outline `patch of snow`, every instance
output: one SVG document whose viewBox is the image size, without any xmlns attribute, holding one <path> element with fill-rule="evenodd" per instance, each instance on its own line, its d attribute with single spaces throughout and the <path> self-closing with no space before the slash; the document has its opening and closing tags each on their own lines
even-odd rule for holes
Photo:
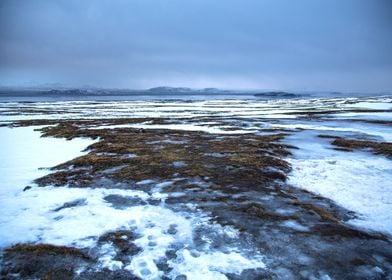
<svg viewBox="0 0 392 280">
<path fill-rule="evenodd" d="M 381 110 L 385 110 L 392 109 L 392 102 L 379 102 L 376 100 L 372 101 L 366 101 L 349 104 L 345 105 L 345 107 L 348 107 L 362 109 L 368 109 Z"/>
<path fill-rule="evenodd" d="M 139 124 L 113 125 L 105 126 L 98 126 L 93 129 L 100 129 L 129 128 L 152 129 L 162 129 L 175 130 L 194 131 L 198 131 L 205 132 L 213 134 L 241 134 L 254 133 L 258 131 L 252 130 L 224 130 L 220 128 L 216 127 L 205 126 L 192 124 L 147 124 L 141 123 Z"/>
<path fill-rule="evenodd" d="M 304 123 L 282 124 L 270 124 L 269 126 L 273 128 L 295 129 L 314 130 L 320 131 L 343 132 L 351 132 L 381 137 L 386 141 L 392 141 L 392 131 L 389 127 L 385 127 L 376 125 L 369 125 L 347 124 L 340 124 L 334 123 L 329 124 L 325 121 L 321 123 L 323 125 L 311 123 Z"/>
<path fill-rule="evenodd" d="M 51 167 L 72 159 L 86 153 L 81 151 L 91 144 L 95 142 L 90 139 L 83 138 L 79 138 L 69 141 L 57 138 L 40 138 L 40 133 L 34 130 L 41 127 L 37 126 L 33 127 L 12 128 L 0 127 L 1 142 L 0 157 L 0 176 L 2 183 L 0 189 L 0 199 L 5 193 L 8 194 L 12 190 L 14 194 L 21 190 L 33 180 L 49 173 L 45 168 Z"/>
<path fill-rule="evenodd" d="M 183 161 L 174 161 L 173 164 L 174 167 L 179 168 L 186 167 L 187 165 L 187 163 Z"/>
<path fill-rule="evenodd" d="M 155 180 L 150 179 L 146 179 L 146 180 L 139 181 L 135 184 L 140 185 L 146 185 L 155 183 Z"/>
<path fill-rule="evenodd" d="M 309 231 L 309 228 L 300 224 L 297 222 L 293 220 L 287 220 L 282 223 L 283 226 L 289 228 L 293 229 L 293 230 L 305 232 Z"/>
<path fill-rule="evenodd" d="M 92 119 L 96 118 L 101 119 L 114 118 L 140 118 L 144 117 L 155 118 L 187 118 L 211 116 L 224 117 L 272 119 L 295 119 L 302 113 L 314 110 L 331 111 L 336 112 L 337 109 L 348 111 L 359 108 L 362 109 L 386 109 L 391 108 L 391 98 L 379 97 L 377 98 L 329 98 L 307 99 L 283 100 L 243 100 L 239 99 L 231 100 L 210 100 L 198 101 L 194 100 L 189 102 L 185 100 L 170 101 L 154 100 L 102 101 L 73 101 L 24 103 L 16 102 L 6 102 L 0 103 L 0 121 L 7 121 L 38 118 L 43 119 Z"/>
<path fill-rule="evenodd" d="M 343 113 L 329 114 L 328 117 L 339 119 L 354 119 L 367 120 L 381 120 L 392 121 L 392 112 L 374 112 L 370 113 L 360 112 L 347 112 Z"/>
<path fill-rule="evenodd" d="M 126 154 L 121 156 L 121 158 L 135 158 L 139 156 L 135 154 L 133 154 L 129 153 L 131 154 Z"/>
<path fill-rule="evenodd" d="M 183 261 L 179 264 L 172 262 L 174 269 L 174 271 L 170 273 L 173 275 L 186 275 L 188 280 L 211 279 L 225 280 L 228 278 L 222 273 L 230 273 L 237 274 L 246 269 L 265 268 L 265 266 L 261 265 L 260 260 L 256 259 L 248 259 L 236 252 L 222 253 L 224 252 L 214 252 L 198 255 L 193 254 L 187 249 L 176 252 Z"/>
<path fill-rule="evenodd" d="M 325 142 L 319 139 L 313 137 L 308 133 L 302 133 L 302 136 L 292 136 L 290 143 L 296 143 L 300 150 L 293 150 L 294 157 L 289 160 L 293 168 L 289 178 L 289 183 L 297 187 L 302 188 L 333 200 L 339 205 L 357 213 L 358 217 L 349 221 L 350 224 L 376 231 L 392 234 L 392 193 L 392 161 L 382 156 L 378 156 L 363 152 L 347 152 L 337 151 L 333 149 Z"/>
</svg>

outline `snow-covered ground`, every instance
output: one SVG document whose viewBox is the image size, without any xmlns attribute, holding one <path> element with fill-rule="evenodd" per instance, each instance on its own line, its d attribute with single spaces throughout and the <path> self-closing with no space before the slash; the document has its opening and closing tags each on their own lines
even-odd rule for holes
<svg viewBox="0 0 392 280">
<path fill-rule="evenodd" d="M 392 142 L 392 130 L 389 126 L 373 124 L 361 123 L 351 123 L 347 121 L 340 121 L 340 122 L 325 120 L 320 121 L 293 121 L 290 123 L 287 122 L 278 124 L 269 124 L 265 126 L 271 128 L 276 128 L 294 130 L 310 130 L 326 134 L 341 132 L 346 134 L 349 133 L 358 135 L 359 137 L 368 138 L 372 138 L 383 141 Z"/>
<path fill-rule="evenodd" d="M 343 113 L 364 114 L 360 110 L 368 109 L 375 110 L 387 110 L 392 108 L 392 97 L 371 98 L 334 98 L 312 99 L 268 100 L 242 100 L 238 99 L 226 100 L 186 101 L 182 100 L 174 101 L 149 100 L 133 101 L 98 101 L 94 102 L 86 101 L 40 102 L 30 103 L 8 102 L 0 103 L 0 121 L 6 121 L 22 119 L 55 119 L 60 118 L 64 119 L 97 118 L 150 118 L 187 118 L 208 116 L 225 117 L 273 119 L 294 119 L 305 112 L 320 112 Z M 382 118 L 392 119 L 392 112 L 379 112 L 372 114 L 373 118 L 382 113 Z"/>
<path fill-rule="evenodd" d="M 175 211 L 165 206 L 167 195 L 158 191 L 161 186 L 172 182 L 146 182 L 156 185 L 156 193 L 118 189 L 85 189 L 61 187 L 33 188 L 24 192 L 23 188 L 33 180 L 48 173 L 48 169 L 37 169 L 43 167 L 50 167 L 83 154 L 83 150 L 93 142 L 88 139 L 68 140 L 40 137 L 33 127 L 13 128 L 2 127 L 0 131 L 1 140 L 0 159 L 0 203 L 2 214 L 0 218 L 0 247 L 4 248 L 19 242 L 33 242 L 82 247 L 98 247 L 100 251 L 100 265 L 109 269 L 124 268 L 145 279 L 155 279 L 161 275 L 154 261 L 164 256 L 166 251 L 173 246 L 177 246 L 177 257 L 169 263 L 173 268 L 171 276 L 185 274 L 190 279 L 226 279 L 225 273 L 238 273 L 249 268 L 264 268 L 263 256 L 254 250 L 239 246 L 237 231 L 231 227 L 213 223 L 210 216 L 198 210 L 191 204 L 181 211 Z M 189 102 L 177 101 L 73 102 L 0 103 L 0 120 L 5 124 L 13 120 L 31 119 L 82 118 L 93 119 L 135 117 L 170 117 L 173 123 L 157 124 L 147 122 L 115 125 L 111 124 L 87 127 L 91 129 L 104 128 L 121 128 L 170 129 L 189 131 L 200 131 L 215 134 L 226 134 L 267 133 L 262 130 L 285 130 L 289 135 L 285 141 L 299 148 L 288 159 L 293 168 L 288 182 L 296 187 L 305 189 L 331 199 L 341 206 L 356 213 L 356 217 L 348 222 L 353 225 L 373 231 L 379 231 L 392 235 L 392 161 L 385 157 L 367 152 L 354 151 L 349 153 L 332 149 L 328 139 L 317 138 L 317 134 L 328 134 L 380 141 L 392 141 L 392 126 L 362 120 L 392 120 L 392 112 L 386 111 L 392 108 L 392 97 L 377 98 L 345 98 L 261 101 L 249 100 L 216 100 Z M 114 249 L 110 246 L 97 246 L 97 237 L 108 231 L 118 229 L 134 229 L 140 235 L 134 243 L 144 250 L 134 257 L 131 263 L 126 265 L 114 259 Z M 104 199 L 110 194 L 135 198 L 145 201 L 159 198 L 162 202 L 157 205 L 137 205 L 123 209 L 114 207 Z M 225 248 L 212 248 L 208 235 L 203 236 L 204 246 L 195 246 L 193 236 L 199 227 L 207 228 L 221 238 L 230 241 Z M 78 205 L 54 211 L 66 203 L 76 201 Z M 220 122 L 206 121 L 200 117 L 214 118 Z M 305 116 L 309 112 L 317 112 L 315 118 Z M 287 227 L 297 227 L 302 225 L 286 223 Z"/>
<path fill-rule="evenodd" d="M 184 124 L 157 124 L 141 123 L 139 124 L 113 125 L 97 126 L 90 128 L 95 129 L 99 129 L 128 128 L 151 129 L 164 129 L 173 130 L 194 131 L 198 131 L 215 134 L 239 134 L 256 133 L 258 130 L 251 130 L 247 129 L 247 130 L 242 129 L 226 130 L 223 129 L 227 128 L 232 128 L 224 126 L 216 127 L 206 125 Z"/>
<path fill-rule="evenodd" d="M 333 200 L 341 206 L 355 212 L 358 217 L 348 222 L 360 227 L 382 232 L 392 234 L 392 160 L 379 156 L 364 152 L 345 152 L 332 149 L 331 145 L 324 139 L 317 138 L 315 132 L 304 131 L 288 138 L 288 143 L 295 144 L 301 148 L 297 150 L 293 150 L 294 156 L 288 161 L 293 165 L 293 170 L 289 178 L 289 183 Z"/>
<path fill-rule="evenodd" d="M 134 243 L 144 250 L 133 258 L 132 262 L 125 267 L 144 279 L 158 279 L 162 273 L 158 269 L 155 261 L 164 257 L 167 250 L 174 246 L 178 247 L 177 256 L 171 263 L 174 269 L 170 272 L 172 276 L 184 274 L 190 279 L 226 279 L 225 273 L 239 273 L 245 269 L 265 267 L 261 256 L 256 252 L 235 246 L 238 235 L 238 231 L 230 227 L 223 227 L 210 221 L 211 217 L 195 209 L 193 204 L 188 205 L 189 211 L 175 212 L 165 207 L 164 201 L 168 196 L 157 191 L 151 194 L 141 191 L 113 189 L 88 189 L 60 187 L 34 187 L 27 191 L 22 191 L 25 186 L 31 184 L 32 180 L 46 174 L 49 170 L 39 170 L 38 168 L 52 166 L 81 155 L 81 151 L 93 141 L 79 138 L 71 141 L 51 138 L 40 138 L 40 134 L 30 127 L 24 128 L 0 128 L 2 139 L 0 174 L 1 179 L 0 200 L 2 211 L 0 218 L 0 248 L 4 248 L 13 244 L 25 242 L 34 242 L 73 246 L 81 248 L 97 246 L 97 238 L 109 230 L 130 229 L 137 232 L 140 236 Z M 117 195 L 136 198 L 145 201 L 149 199 L 161 199 L 161 205 L 140 205 L 124 209 L 115 208 L 103 198 L 109 195 Z M 202 227 L 210 230 L 221 238 L 232 240 L 231 244 L 226 246 L 223 251 L 212 247 L 208 236 L 202 236 L 204 243 L 203 247 L 193 245 L 194 232 Z M 113 259 L 116 251 L 109 244 L 99 248 L 100 266 L 112 269 L 124 268 L 124 264 Z M 76 206 L 61 208 L 65 203 L 71 203 L 77 201 Z M 161 186 L 169 186 L 171 181 L 163 184 L 156 183 L 158 191 Z"/>
</svg>

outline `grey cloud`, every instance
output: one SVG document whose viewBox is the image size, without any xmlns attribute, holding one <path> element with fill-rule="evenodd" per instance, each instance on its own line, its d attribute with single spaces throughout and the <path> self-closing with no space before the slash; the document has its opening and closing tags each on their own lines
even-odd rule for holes
<svg viewBox="0 0 392 280">
<path fill-rule="evenodd" d="M 215 86 L 221 87 L 332 90 L 379 91 L 392 90 L 392 55 L 392 3 L 388 0 L 301 0 L 297 1 L 285 0 L 216 0 L 212 1 L 202 0 L 128 0 L 111 1 L 43 0 L 2 0 L 0 4 L 0 83 L 18 85 L 28 82 L 37 84 L 57 82 L 75 86 L 87 84 L 104 87 L 126 87 L 133 88 L 163 85 L 204 87 Z"/>
</svg>

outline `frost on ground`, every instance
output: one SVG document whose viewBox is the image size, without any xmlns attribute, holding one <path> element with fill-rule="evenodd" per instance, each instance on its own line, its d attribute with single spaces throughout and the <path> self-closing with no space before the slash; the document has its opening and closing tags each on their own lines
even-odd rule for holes
<svg viewBox="0 0 392 280">
<path fill-rule="evenodd" d="M 382 156 L 376 156 L 366 152 L 354 152 L 349 153 L 334 149 L 325 140 L 315 137 L 314 133 L 302 132 L 302 134 L 296 135 L 288 141 L 292 143 L 301 143 L 302 149 L 294 151 L 294 156 L 290 161 L 293 167 L 293 171 L 289 177 L 289 183 L 333 200 L 343 207 L 356 213 L 356 217 L 348 221 L 352 224 L 373 230 L 387 233 L 392 235 L 392 161 Z"/>
<path fill-rule="evenodd" d="M 239 234 L 235 229 L 221 226 L 210 221 L 210 217 L 194 208 L 191 204 L 182 212 L 175 212 L 165 207 L 167 195 L 140 191 L 109 189 L 87 189 L 60 187 L 34 188 L 23 192 L 23 186 L 29 184 L 34 179 L 49 172 L 45 170 L 38 170 L 39 167 L 57 164 L 77 156 L 89 144 L 93 144 L 91 140 L 77 139 L 69 141 L 51 138 L 39 138 L 40 134 L 31 127 L 14 129 L 4 128 L 0 129 L 4 138 L 2 153 L 2 164 L 0 170 L 3 182 L 1 190 L 1 203 L 3 210 L 0 219 L 0 247 L 4 248 L 16 243 L 40 243 L 81 248 L 94 248 L 97 261 L 95 269 L 107 269 L 112 270 L 125 269 L 144 279 L 157 279 L 165 274 L 169 277 L 175 277 L 179 275 L 187 275 L 188 279 L 226 279 L 225 273 L 239 274 L 246 269 L 265 269 L 261 255 L 252 249 L 236 248 L 235 244 Z M 104 243 L 99 240 L 106 232 L 131 231 L 136 237 L 131 241 L 138 250 L 136 256 L 118 260 L 116 245 L 111 242 Z M 221 248 L 212 248 L 207 236 L 200 235 L 199 238 L 205 238 L 203 246 L 195 246 L 193 241 L 194 233 L 199 227 L 207 227 L 216 232 L 219 238 L 230 239 L 232 244 Z M 118 207 L 120 198 L 134 202 L 125 207 Z M 146 202 L 152 199 L 158 199 L 159 205 L 151 205 Z M 159 265 L 169 267 L 164 272 Z M 165 184 L 155 184 L 159 188 Z M 12 148 L 16 153 L 9 153 Z M 168 252 L 173 253 L 168 258 Z M 25 141 L 28 136 L 29 142 Z"/>
<path fill-rule="evenodd" d="M 392 272 L 392 249 L 391 191 L 392 167 L 390 142 L 392 138 L 390 97 L 376 98 L 343 98 L 260 101 L 251 100 L 164 101 L 0 103 L 1 134 L 0 191 L 0 247 L 2 251 L 1 272 L 6 279 L 30 278 L 67 279 L 346 279 L 388 279 Z"/>
</svg>

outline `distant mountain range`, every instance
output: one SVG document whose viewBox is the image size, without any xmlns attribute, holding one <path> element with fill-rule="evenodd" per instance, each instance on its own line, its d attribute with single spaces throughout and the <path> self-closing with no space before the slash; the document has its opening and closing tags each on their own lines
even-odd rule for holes
<svg viewBox="0 0 392 280">
<path fill-rule="evenodd" d="M 225 90 L 214 88 L 195 89 L 184 87 L 171 87 L 164 86 L 160 87 L 156 87 L 144 90 L 118 89 L 81 88 L 58 88 L 54 89 L 42 88 L 0 88 L 0 95 L 5 96 L 17 96 L 36 95 L 36 94 L 48 96 L 83 96 L 87 95 L 91 96 L 98 95 L 173 95 L 253 95 L 257 97 L 266 97 L 271 98 L 275 97 L 284 98 L 294 98 L 299 97 L 302 95 L 287 92 L 277 91 L 262 92 L 238 90 Z"/>
<path fill-rule="evenodd" d="M 254 94 L 254 96 L 258 97 L 262 97 L 279 98 L 298 98 L 304 96 L 302 93 L 302 95 L 300 94 L 291 93 L 280 91 L 269 91 L 271 92 L 266 92 L 258 93 Z"/>
<path fill-rule="evenodd" d="M 141 90 L 129 89 L 104 89 L 89 87 L 77 88 L 57 87 L 53 85 L 49 86 L 24 88 L 8 87 L 0 87 L 0 97 L 35 97 L 39 96 L 53 98 L 60 97 L 71 98 L 98 97 L 106 98 L 104 97 L 117 96 L 123 98 L 135 96 L 154 96 L 166 98 L 172 96 L 182 98 L 189 96 L 200 96 L 201 99 L 204 96 L 227 96 L 231 98 L 242 97 L 248 98 L 250 96 L 257 99 L 262 99 L 266 100 L 273 99 L 311 98 L 326 97 L 347 97 L 391 95 L 390 93 L 375 93 L 371 94 L 330 92 L 303 92 L 269 91 L 241 90 L 226 90 L 215 88 L 194 89 L 186 87 L 172 87 L 164 86 Z"/>
<path fill-rule="evenodd" d="M 145 90 L 146 92 L 162 94 L 168 94 L 172 93 L 177 94 L 183 94 L 187 93 L 192 94 L 206 94 L 211 93 L 216 94 L 220 94 L 225 93 L 223 94 L 231 93 L 235 94 L 237 92 L 235 91 L 223 90 L 215 88 L 194 89 L 186 87 L 168 87 L 165 86 L 161 87 L 156 87 Z"/>
</svg>

